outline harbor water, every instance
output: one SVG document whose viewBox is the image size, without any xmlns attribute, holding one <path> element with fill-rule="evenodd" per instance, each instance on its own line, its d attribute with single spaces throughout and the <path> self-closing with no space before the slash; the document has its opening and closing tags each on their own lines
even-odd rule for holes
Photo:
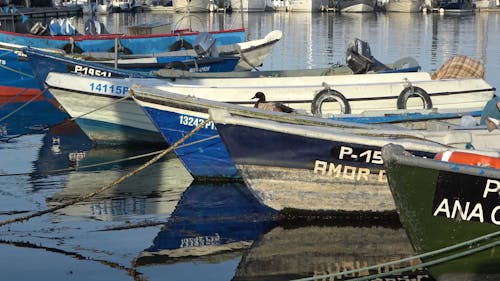
<svg viewBox="0 0 500 281">
<path fill-rule="evenodd" d="M 208 183 L 194 182 L 175 155 L 169 154 L 158 162 L 94 198 L 24 221 L 0 227 L 0 280 L 289 280 L 326 274 L 388 262 L 414 255 L 413 251 L 396 216 L 384 218 L 342 217 L 285 217 L 259 204 L 242 182 Z M 96 16 L 112 32 L 127 32 L 127 26 L 153 22 L 170 23 L 174 29 L 189 28 L 202 31 L 245 27 L 248 40 L 261 38 L 274 29 L 283 30 L 283 36 L 259 70 L 316 68 L 345 63 L 345 49 L 356 38 L 367 41 L 375 58 L 386 64 L 407 56 L 415 57 L 424 71 L 434 71 L 448 59 L 457 54 L 470 56 L 484 62 L 486 74 L 485 80 L 498 90 L 500 82 L 500 13 L 442 14 L 373 13 L 357 14 L 264 12 L 260 13 L 175 14 L 157 13 L 118 13 Z M 137 168 L 152 157 L 150 153 L 160 151 L 167 147 L 96 147 L 73 122 L 65 122 L 56 126 L 0 142 L 0 222 L 47 209 L 98 190 Z M 423 268 L 395 276 L 373 280 L 432 280 Z M 339 280 L 390 270 L 383 266 L 373 270 L 329 280 Z M 76 26 L 81 29 L 86 18 L 76 18 Z M 139 158 L 133 156 L 148 154 Z"/>
</svg>

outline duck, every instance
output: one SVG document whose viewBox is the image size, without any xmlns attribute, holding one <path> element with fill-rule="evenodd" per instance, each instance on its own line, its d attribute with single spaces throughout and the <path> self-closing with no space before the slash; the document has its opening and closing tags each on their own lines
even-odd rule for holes
<svg viewBox="0 0 500 281">
<path fill-rule="evenodd" d="M 265 93 L 261 92 L 257 92 L 252 99 L 257 99 L 257 100 L 254 105 L 254 108 L 257 108 L 267 110 L 275 111 L 277 112 L 294 113 L 295 111 L 294 109 L 287 106 L 281 103 L 277 102 L 270 102 L 266 101 Z"/>
</svg>

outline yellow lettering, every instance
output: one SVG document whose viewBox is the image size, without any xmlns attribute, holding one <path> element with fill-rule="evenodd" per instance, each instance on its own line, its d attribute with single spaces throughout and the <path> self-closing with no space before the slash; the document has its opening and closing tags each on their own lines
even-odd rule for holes
<svg viewBox="0 0 500 281">
<path fill-rule="evenodd" d="M 348 166 L 344 166 L 343 177 L 349 179 L 354 180 L 356 172 L 356 167 Z"/>
<path fill-rule="evenodd" d="M 326 172 L 327 162 L 323 161 L 317 160 L 315 162 L 314 170 L 314 174 L 316 174 L 320 173 L 321 175 L 325 175 Z"/>
<path fill-rule="evenodd" d="M 386 174 L 385 170 L 380 170 L 379 173 L 378 178 L 378 182 L 387 182 Z"/>
<path fill-rule="evenodd" d="M 359 168 L 358 173 L 357 180 L 359 181 L 362 177 L 363 179 L 364 180 L 368 181 L 368 177 L 370 173 L 370 170 L 366 168 Z"/>
</svg>

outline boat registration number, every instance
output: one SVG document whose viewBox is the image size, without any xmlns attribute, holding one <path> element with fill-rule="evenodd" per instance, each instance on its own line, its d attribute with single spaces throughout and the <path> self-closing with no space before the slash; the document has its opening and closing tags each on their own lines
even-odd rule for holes
<svg viewBox="0 0 500 281">
<path fill-rule="evenodd" d="M 203 123 L 206 119 L 190 116 L 185 115 L 181 115 L 179 116 L 180 124 L 186 126 L 195 127 L 199 126 L 199 124 Z M 205 129 L 216 130 L 213 120 L 204 125 L 204 127 Z"/>
<path fill-rule="evenodd" d="M 115 95 L 126 95 L 128 92 L 129 88 L 128 86 L 99 83 L 95 83 L 93 82 L 89 84 L 89 85 L 92 92 L 96 92 L 104 94 Z"/>
</svg>

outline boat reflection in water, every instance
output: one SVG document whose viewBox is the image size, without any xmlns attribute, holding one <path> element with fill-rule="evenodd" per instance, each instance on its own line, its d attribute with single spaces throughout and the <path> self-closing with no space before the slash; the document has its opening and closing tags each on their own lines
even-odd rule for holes
<svg viewBox="0 0 500 281">
<path fill-rule="evenodd" d="M 10 96 L 0 95 L 0 140 L 7 140 L 16 136 L 31 133 L 39 133 L 49 127 L 60 123 L 69 118 L 69 115 L 60 108 L 58 103 L 53 99 L 49 99 L 41 95 L 39 97 L 21 93 L 11 97 Z"/>
<path fill-rule="evenodd" d="M 243 250 L 248 249 L 259 236 L 276 225 L 276 212 L 260 204 L 249 192 L 244 184 L 240 182 L 228 182 L 226 183 L 194 183 L 184 192 L 171 217 L 154 239 L 153 245 L 139 254 L 134 264 L 140 266 L 155 264 L 170 264 L 182 261 L 203 261 L 213 263 L 218 263 L 241 256 Z"/>
<path fill-rule="evenodd" d="M 106 147 L 93 146 L 92 143 L 78 127 L 65 126 L 51 129 L 44 137 L 44 141 L 37 160 L 34 164 L 35 168 L 30 177 L 34 189 L 54 189 L 47 199 L 49 206 L 53 206 L 81 196 L 94 192 L 136 169 L 155 155 L 133 159 L 128 158 L 135 156 L 160 151 L 166 147 L 136 147 L 132 148 L 120 146 Z M 64 215 L 86 217 L 102 220 L 120 220 L 129 217 L 139 220 L 148 215 L 168 215 L 172 213 L 182 193 L 192 181 L 191 177 L 174 154 L 168 154 L 157 162 L 115 186 L 97 195 L 91 199 L 65 208 L 56 212 Z M 62 171 L 57 174 L 53 171 Z M 129 159 L 126 161 L 118 160 Z M 69 171 L 65 169 L 74 169 Z"/>
<path fill-rule="evenodd" d="M 397 222 L 381 223 L 374 225 L 336 225 L 320 223 L 304 225 L 295 225 L 291 222 L 277 227 L 266 233 L 252 245 L 251 249 L 244 254 L 232 280 L 288 280 L 330 274 L 372 266 L 412 256 L 414 252 L 403 228 Z M 317 280 L 342 280 L 371 275 L 413 265 L 418 265 L 418 262 L 408 262 L 395 266 L 381 266 L 376 269 L 363 271 L 340 277 L 317 278 Z M 379 281 L 390 280 L 401 280 L 414 281 L 433 280 L 425 270 L 416 270 L 402 274 L 370 279 Z"/>
</svg>

